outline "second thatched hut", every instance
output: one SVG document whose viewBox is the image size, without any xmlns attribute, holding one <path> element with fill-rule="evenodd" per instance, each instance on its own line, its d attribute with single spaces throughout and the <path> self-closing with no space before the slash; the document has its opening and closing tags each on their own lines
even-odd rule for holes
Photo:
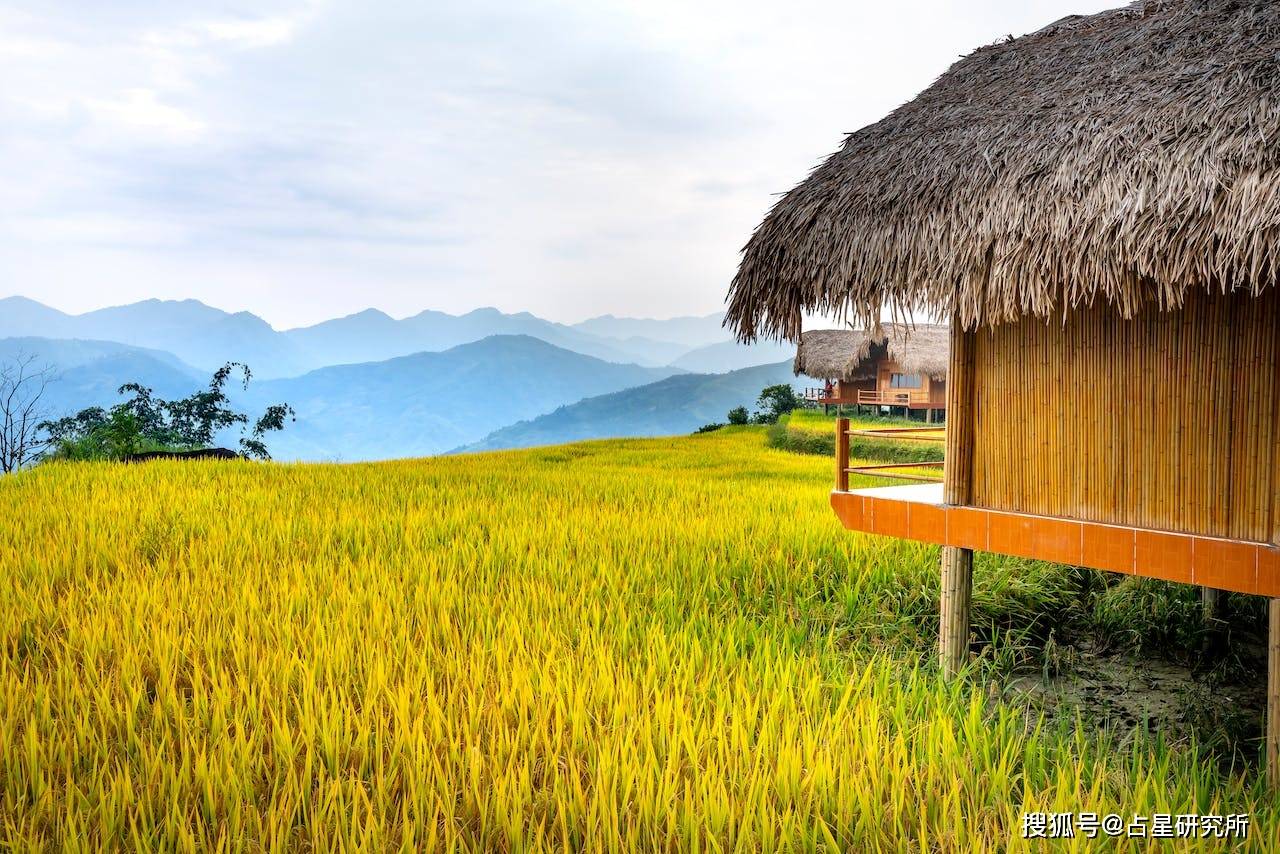
<svg viewBox="0 0 1280 854">
<path fill-rule="evenodd" d="M 921 417 L 928 422 L 940 421 L 946 407 L 946 384 L 949 338 L 949 327 L 929 324 L 884 324 L 873 332 L 854 330 L 815 330 L 804 333 L 800 338 L 794 363 L 794 373 L 823 381 L 824 385 L 806 392 L 806 397 L 824 406 L 868 408 Z"/>
</svg>

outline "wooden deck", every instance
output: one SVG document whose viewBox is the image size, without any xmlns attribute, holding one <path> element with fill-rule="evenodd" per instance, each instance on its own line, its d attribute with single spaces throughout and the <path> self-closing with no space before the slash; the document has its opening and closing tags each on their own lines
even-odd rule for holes
<svg viewBox="0 0 1280 854">
<path fill-rule="evenodd" d="M 806 402 L 821 405 L 835 405 L 852 406 L 857 404 L 856 396 L 849 394 L 843 395 L 835 391 L 829 393 L 822 387 L 810 387 L 803 390 L 803 398 Z"/>
<path fill-rule="evenodd" d="M 1280 597 L 1280 547 L 1271 544 L 985 509 L 944 505 L 941 483 L 832 492 L 831 506 L 846 529 L 942 545 L 1149 577 L 1242 593 Z"/>
<path fill-rule="evenodd" d="M 943 469 L 943 464 L 901 463 L 851 466 L 848 437 L 855 435 L 900 439 L 910 436 L 935 441 L 946 432 L 927 428 L 887 428 L 859 431 L 849 430 L 847 419 L 839 419 L 837 429 L 835 486 L 830 503 L 844 526 L 848 529 L 953 547 L 1055 562 L 1257 595 L 1280 597 L 1280 546 L 1267 542 L 1196 534 L 1136 525 L 1122 525 L 1033 513 L 989 509 L 963 497 L 947 505 L 942 482 L 919 469 Z M 916 485 L 850 490 L 849 479 L 854 473 L 923 482 Z"/>
<path fill-rule="evenodd" d="M 876 407 L 884 406 L 893 407 L 900 407 L 911 410 L 935 410 L 941 412 L 946 409 L 946 402 L 939 400 L 934 400 L 929 392 L 905 390 L 873 391 L 859 390 L 855 393 L 829 392 L 820 387 L 808 387 L 803 390 L 803 399 L 809 403 L 821 405 L 861 406 Z"/>
<path fill-rule="evenodd" d="M 858 391 L 855 403 L 859 405 L 901 407 L 909 409 L 945 409 L 945 403 L 931 400 L 931 395 L 926 391 L 914 391 L 902 389 L 896 390 Z"/>
</svg>

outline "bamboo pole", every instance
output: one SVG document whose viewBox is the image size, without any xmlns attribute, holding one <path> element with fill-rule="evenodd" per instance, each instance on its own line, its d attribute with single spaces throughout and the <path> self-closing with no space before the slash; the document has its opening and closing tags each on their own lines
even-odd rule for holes
<svg viewBox="0 0 1280 854">
<path fill-rule="evenodd" d="M 1274 789 L 1280 789 L 1280 598 L 1272 598 L 1269 602 L 1268 660 L 1267 706 L 1265 734 L 1267 775 L 1270 786 Z M 1271 542 L 1280 546 L 1280 498 L 1276 494 L 1274 487 L 1280 484 L 1280 441 L 1272 446 L 1273 488 L 1271 494 L 1269 513 Z M 1280 347 L 1276 347 L 1272 355 L 1274 366 L 1272 371 L 1274 418 L 1280 418 L 1280 368 Z"/>
<path fill-rule="evenodd" d="M 1266 723 L 1266 763 L 1268 782 L 1272 788 L 1280 788 L 1280 599 L 1273 598 L 1269 600 L 1268 670 Z"/>
<path fill-rule="evenodd" d="M 976 420 L 976 333 L 964 330 L 957 315 L 952 321 L 948 393 L 948 414 L 944 482 L 944 500 L 947 505 L 966 506 L 971 500 L 973 475 L 973 457 Z M 970 618 L 973 554 L 972 550 L 946 546 L 942 550 L 939 649 L 943 674 L 954 676 L 967 662 Z"/>
<path fill-rule="evenodd" d="M 1206 629 L 1212 629 L 1217 621 L 1221 605 L 1223 591 L 1209 587 L 1201 587 L 1201 596 L 1202 618 Z"/>
<path fill-rule="evenodd" d="M 836 466 L 835 489 L 840 492 L 847 492 L 849 484 L 849 422 L 847 418 L 838 418 L 836 424 Z"/>
</svg>

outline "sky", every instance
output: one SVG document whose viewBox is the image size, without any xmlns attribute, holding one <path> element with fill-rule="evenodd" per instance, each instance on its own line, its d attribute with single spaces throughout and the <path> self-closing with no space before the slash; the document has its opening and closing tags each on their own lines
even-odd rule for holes
<svg viewBox="0 0 1280 854">
<path fill-rule="evenodd" d="M 250 310 L 283 329 L 375 307 L 401 317 L 429 308 L 458 313 L 486 305 L 572 323 L 601 313 L 655 318 L 720 311 L 742 247 L 771 204 L 853 132 L 913 97 L 962 55 L 985 43 L 1037 29 L 1061 17 L 1121 5 L 1117 0 L 921 0 L 915 3 L 724 0 L 412 0 L 256 0 L 252 2 L 47 0 L 14 4 L 0 0 L 0 294 L 24 295 L 72 313 L 149 298 L 194 298 L 226 310 Z"/>
</svg>

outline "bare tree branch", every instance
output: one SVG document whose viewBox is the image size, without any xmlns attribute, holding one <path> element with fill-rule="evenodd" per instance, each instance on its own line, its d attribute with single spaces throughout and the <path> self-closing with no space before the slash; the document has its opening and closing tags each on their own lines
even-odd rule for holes
<svg viewBox="0 0 1280 854">
<path fill-rule="evenodd" d="M 42 402 L 49 385 L 56 379 L 53 365 L 38 365 L 36 355 L 20 352 L 12 362 L 0 364 L 0 472 L 11 473 L 39 459 L 46 446 L 46 442 L 38 426 L 48 415 L 48 409 Z"/>
</svg>

